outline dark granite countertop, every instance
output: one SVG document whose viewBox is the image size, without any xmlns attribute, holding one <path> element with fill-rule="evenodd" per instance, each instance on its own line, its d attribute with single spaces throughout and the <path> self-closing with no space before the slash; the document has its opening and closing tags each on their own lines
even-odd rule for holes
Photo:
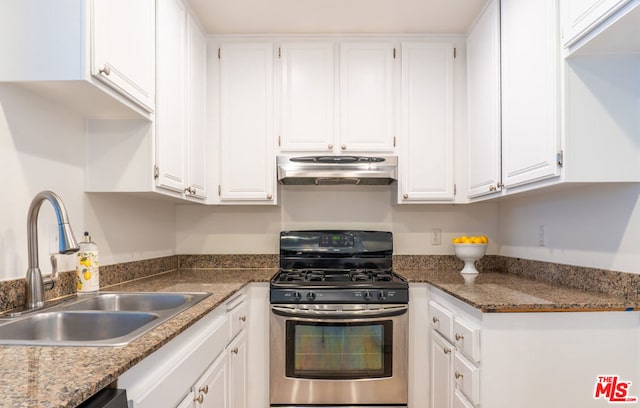
<svg viewBox="0 0 640 408">
<path fill-rule="evenodd" d="M 524 278 L 517 275 L 507 273 L 481 272 L 473 284 L 467 285 L 458 270 L 444 269 L 403 269 L 395 271 L 403 276 L 411 283 L 428 283 L 457 298 L 483 312 L 563 312 L 618 311 L 640 310 L 640 298 L 632 299 L 612 295 L 569 288 Z"/>
<path fill-rule="evenodd" d="M 208 291 L 212 295 L 125 346 L 117 347 L 48 347 L 26 346 L 0 346 L 0 406 L 28 408 L 45 407 L 75 407 L 90 396 L 111 383 L 122 373 L 175 337 L 250 282 L 267 282 L 274 273 L 276 269 L 222 269 L 218 270 L 205 270 L 174 271 L 139 280 L 104 288 L 103 291 L 162 291 L 173 292 Z"/>
<path fill-rule="evenodd" d="M 105 291 L 208 291 L 213 295 L 123 347 L 58 347 L 0 346 L 0 393 L 2 397 L 1 407 L 74 407 L 101 389 L 114 381 L 125 371 L 172 339 L 250 282 L 267 282 L 276 270 L 272 268 L 250 269 L 193 269 L 169 272 L 104 288 Z M 504 273 L 481 272 L 474 285 L 466 285 L 458 271 L 444 268 L 436 269 L 403 269 L 396 271 L 406 277 L 410 283 L 428 283 L 484 312 L 595 311 L 640 310 L 640 301 L 560 287 Z"/>
</svg>

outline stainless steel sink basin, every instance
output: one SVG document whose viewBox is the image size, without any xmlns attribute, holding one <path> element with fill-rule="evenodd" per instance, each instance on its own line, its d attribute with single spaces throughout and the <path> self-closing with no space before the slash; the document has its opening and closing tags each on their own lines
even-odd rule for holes
<svg viewBox="0 0 640 408">
<path fill-rule="evenodd" d="M 210 293 L 100 293 L 89 296 L 76 296 L 50 307 L 27 313 L 17 317 L 0 319 L 0 344 L 51 346 L 113 346 L 124 345 L 197 303 L 210 295 Z"/>
<path fill-rule="evenodd" d="M 198 295 L 191 293 L 128 293 L 101 293 L 86 299 L 75 302 L 66 307 L 67 310 L 93 310 L 116 311 L 159 311 L 163 310 L 174 309 L 192 301 Z"/>
</svg>

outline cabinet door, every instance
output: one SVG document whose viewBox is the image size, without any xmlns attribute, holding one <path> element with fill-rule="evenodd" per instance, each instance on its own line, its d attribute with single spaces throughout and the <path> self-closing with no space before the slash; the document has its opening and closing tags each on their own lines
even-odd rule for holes
<svg viewBox="0 0 640 408">
<path fill-rule="evenodd" d="M 350 43 L 341 43 L 340 78 L 340 150 L 345 152 L 360 151 L 393 151 L 394 123 L 394 94 L 393 90 L 394 68 L 394 44 L 374 42 Z"/>
<path fill-rule="evenodd" d="M 281 112 L 282 118 L 279 143 L 281 151 L 313 151 L 325 152 L 333 150 L 334 136 L 334 111 L 335 107 L 334 98 L 334 46 L 332 42 L 291 42 L 281 44 L 280 51 L 282 84 L 281 95 Z"/>
<path fill-rule="evenodd" d="M 195 394 L 194 399 L 197 403 L 196 407 L 201 408 L 229 408 L 229 396 L 228 392 L 229 382 L 229 368 L 227 359 L 225 354 L 222 354 L 210 367 L 194 386 L 193 393 Z"/>
<path fill-rule="evenodd" d="M 560 2 L 562 17 L 562 42 L 566 47 L 576 42 L 583 36 L 601 22 L 631 0 L 565 0 Z"/>
<path fill-rule="evenodd" d="M 222 201 L 262 201 L 275 204 L 275 163 L 273 131 L 273 47 L 271 43 L 226 43 L 221 45 L 220 67 L 221 83 L 220 103 L 221 107 L 221 164 L 220 197 Z"/>
<path fill-rule="evenodd" d="M 557 176 L 560 170 L 556 158 L 559 148 L 559 109 L 558 96 L 559 47 L 556 0 L 501 0 L 502 85 L 502 148 L 503 183 L 507 188 Z"/>
<path fill-rule="evenodd" d="M 452 403 L 453 384 L 452 377 L 452 358 L 454 347 L 447 341 L 434 331 L 431 331 L 431 340 L 430 357 L 431 363 L 430 382 L 430 408 L 452 408 Z"/>
<path fill-rule="evenodd" d="M 453 45 L 446 43 L 402 43 L 402 136 L 401 143 L 402 159 L 400 163 L 400 202 L 443 200 L 452 200 L 454 196 L 454 178 L 453 89 Z"/>
<path fill-rule="evenodd" d="M 476 197 L 495 192 L 501 190 L 501 168 L 500 61 L 500 17 L 499 0 L 492 0 L 474 26 L 467 39 L 468 118 L 468 150 L 467 163 L 468 185 L 467 197 Z"/>
<path fill-rule="evenodd" d="M 158 168 L 158 177 L 156 182 L 158 186 L 176 191 L 183 192 L 186 185 L 186 169 L 185 165 L 187 122 L 185 74 L 187 54 L 186 49 L 186 19 L 187 11 L 181 0 L 165 0 L 158 1 L 157 14 L 158 34 L 157 65 L 157 85 L 158 103 L 156 117 L 156 164 Z"/>
<path fill-rule="evenodd" d="M 133 99 L 150 112 L 154 111 L 155 99 L 155 0 L 140 0 L 136 1 L 122 0 L 92 0 L 92 39 L 93 43 L 92 54 L 91 74 Z"/>
<path fill-rule="evenodd" d="M 228 349 L 230 380 L 230 389 L 229 393 L 230 399 L 230 408 L 247 408 L 246 404 L 247 382 L 247 360 L 246 337 L 246 332 L 244 330 L 229 344 Z"/>
<path fill-rule="evenodd" d="M 187 21 L 187 40 L 189 56 L 187 60 L 189 65 L 187 86 L 188 92 L 188 151 L 186 163 L 189 189 L 187 194 L 200 198 L 207 198 L 207 185 L 206 181 L 207 171 L 207 149 L 205 123 L 206 101 L 205 95 L 206 83 L 206 39 L 192 16 L 189 14 Z"/>
<path fill-rule="evenodd" d="M 195 399 L 196 397 L 194 393 L 190 391 L 176 407 L 177 408 L 196 408 L 198 407 L 197 403 Z"/>
</svg>

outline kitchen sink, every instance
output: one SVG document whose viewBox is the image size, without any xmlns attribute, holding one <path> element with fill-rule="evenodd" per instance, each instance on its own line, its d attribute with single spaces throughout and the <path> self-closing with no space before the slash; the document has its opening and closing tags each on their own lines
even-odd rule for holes
<svg viewBox="0 0 640 408">
<path fill-rule="evenodd" d="M 75 296 L 53 306 L 22 314 L 17 317 L 5 318 L 0 319 L 0 345 L 74 346 L 117 346 L 124 345 L 206 298 L 211 294 L 203 292 L 193 293 L 151 293 L 108 292 L 92 295 Z"/>
<path fill-rule="evenodd" d="M 117 311 L 158 311 L 178 308 L 186 303 L 189 303 L 196 298 L 199 294 L 189 293 L 128 293 L 101 293 L 86 299 L 82 299 L 66 307 L 65 310 L 94 310 Z"/>
</svg>

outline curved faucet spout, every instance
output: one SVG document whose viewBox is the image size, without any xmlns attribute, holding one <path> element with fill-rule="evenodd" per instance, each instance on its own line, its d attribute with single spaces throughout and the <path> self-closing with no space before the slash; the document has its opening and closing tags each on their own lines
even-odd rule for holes
<svg viewBox="0 0 640 408">
<path fill-rule="evenodd" d="M 42 307 L 44 304 L 44 288 L 42 275 L 39 268 L 38 255 L 38 243 L 37 220 L 41 205 L 46 200 L 50 202 L 54 209 L 58 223 L 59 247 L 59 253 L 64 254 L 69 254 L 78 251 L 79 247 L 70 226 L 66 210 L 62 201 L 58 195 L 50 191 L 42 191 L 35 196 L 31 203 L 28 213 L 27 225 L 28 241 L 28 268 L 26 276 L 26 292 L 25 307 L 29 309 Z"/>
</svg>

